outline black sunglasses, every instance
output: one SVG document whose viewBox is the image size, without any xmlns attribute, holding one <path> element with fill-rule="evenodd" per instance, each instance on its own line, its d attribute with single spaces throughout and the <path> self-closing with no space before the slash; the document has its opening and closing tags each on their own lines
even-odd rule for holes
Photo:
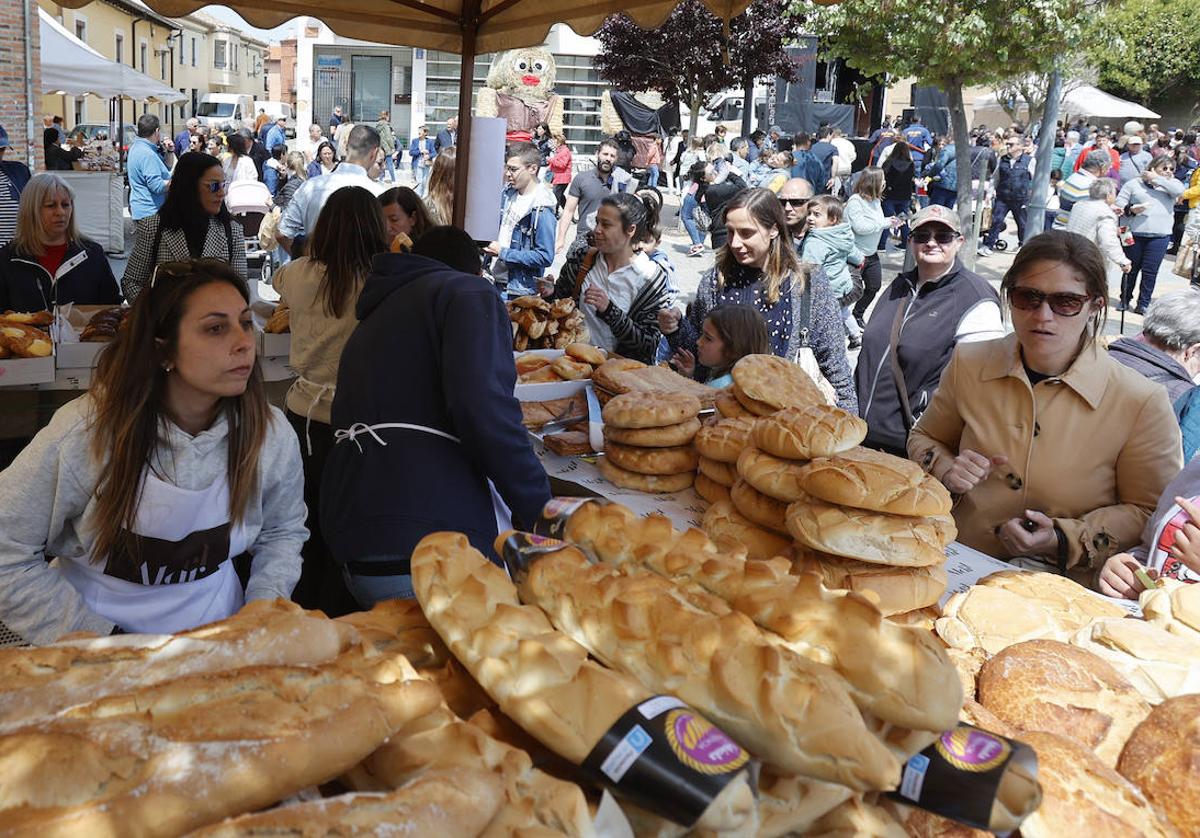
<svg viewBox="0 0 1200 838">
<path fill-rule="evenodd" d="M 1086 302 L 1090 299 L 1088 295 L 1065 293 L 1056 293 L 1046 294 L 1035 289 L 1015 285 L 1009 292 L 1009 299 L 1012 306 L 1020 310 L 1031 311 L 1038 310 L 1044 302 L 1048 302 L 1051 309 L 1056 315 L 1071 317 L 1078 315 L 1082 310 Z"/>
<path fill-rule="evenodd" d="M 960 235 L 952 231 L 935 231 L 921 230 L 910 233 L 910 237 L 916 244 L 926 244 L 933 240 L 942 245 L 950 244 L 958 238 Z"/>
<path fill-rule="evenodd" d="M 812 200 L 808 198 L 780 198 L 780 203 L 786 206 L 801 207 L 807 206 Z"/>
</svg>

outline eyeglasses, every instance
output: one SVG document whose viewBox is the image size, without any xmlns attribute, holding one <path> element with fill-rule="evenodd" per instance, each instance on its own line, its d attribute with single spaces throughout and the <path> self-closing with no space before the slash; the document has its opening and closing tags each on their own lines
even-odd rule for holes
<svg viewBox="0 0 1200 838">
<path fill-rule="evenodd" d="M 1091 298 L 1087 295 L 1067 293 L 1056 293 L 1046 294 L 1035 289 L 1015 285 L 1009 292 L 1009 301 L 1014 308 L 1026 311 L 1037 311 L 1046 301 L 1054 313 L 1061 316 L 1072 317 L 1078 315 L 1086 302 Z"/>
<path fill-rule="evenodd" d="M 224 180 L 222 181 L 211 181 L 206 184 L 205 187 L 211 194 L 216 194 L 226 189 L 229 182 Z"/>
<path fill-rule="evenodd" d="M 919 230 L 910 233 L 910 239 L 918 244 L 926 244 L 933 240 L 942 245 L 946 245 L 955 241 L 960 235 L 952 231 L 937 231 Z"/>
<path fill-rule="evenodd" d="M 811 198 L 779 198 L 780 202 L 785 206 L 800 207 L 805 207 L 811 202 Z"/>
</svg>

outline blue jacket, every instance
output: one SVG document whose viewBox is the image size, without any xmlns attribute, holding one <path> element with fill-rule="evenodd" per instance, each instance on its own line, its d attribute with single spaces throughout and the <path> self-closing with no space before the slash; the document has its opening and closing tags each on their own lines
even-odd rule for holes
<svg viewBox="0 0 1200 838">
<path fill-rule="evenodd" d="M 1184 450 L 1184 462 L 1187 463 L 1200 452 L 1200 386 L 1196 386 L 1179 398 L 1175 405 L 1175 413 L 1180 423 Z"/>
<path fill-rule="evenodd" d="M 1031 158 L 1028 154 L 1023 154 L 1014 161 L 1010 155 L 1004 155 L 999 159 L 996 187 L 996 195 L 1008 205 L 1020 205 L 1027 202 L 1031 191 L 1032 173 L 1030 169 Z"/>
<path fill-rule="evenodd" d="M 857 247 L 853 231 L 849 223 L 843 222 L 829 227 L 810 229 L 805 237 L 800 250 L 801 261 L 818 264 L 823 268 L 831 288 L 837 297 L 844 297 L 853 289 L 853 283 L 848 264 L 860 265 L 866 257 Z"/>
<path fill-rule="evenodd" d="M 31 178 L 31 172 L 26 165 L 17 161 L 0 161 L 0 169 L 7 177 L 11 184 L 9 199 L 13 201 L 19 201 L 20 195 L 24 188 Z"/>
<path fill-rule="evenodd" d="M 420 138 L 414 138 L 411 142 L 409 148 L 409 155 L 415 163 L 421 157 Z M 431 164 L 437 153 L 437 149 L 433 138 L 426 137 L 425 140 Z"/>
<path fill-rule="evenodd" d="M 155 214 L 165 201 L 169 183 L 170 173 L 159 154 L 157 145 L 144 138 L 139 137 L 135 139 L 128 153 L 127 172 L 130 189 L 130 207 L 132 219 L 136 221 Z"/>
<path fill-rule="evenodd" d="M 821 164 L 811 152 L 801 149 L 794 149 L 792 153 L 794 162 L 791 172 L 791 178 L 802 178 L 808 181 L 816 193 L 820 193 L 828 180 L 824 174 L 824 169 Z"/>
<path fill-rule="evenodd" d="M 176 135 L 173 141 L 176 155 L 180 156 L 189 150 L 191 132 L 186 128 L 183 130 Z"/>
<path fill-rule="evenodd" d="M 904 129 L 901 134 L 910 147 L 913 161 L 919 172 L 921 165 L 925 159 L 927 150 L 933 145 L 933 137 L 924 125 L 914 124 Z"/>
<path fill-rule="evenodd" d="M 555 216 L 556 198 L 542 183 L 537 183 L 532 208 L 515 226 L 508 246 L 501 246 L 499 258 L 507 265 L 507 293 L 510 297 L 537 294 L 537 281 L 554 260 L 557 220 Z M 511 185 L 503 191 L 501 201 L 501 216 L 503 217 L 509 206 L 519 195 Z"/>
<path fill-rule="evenodd" d="M 407 573 L 407 560 L 421 537 L 436 531 L 464 532 L 474 547 L 495 560 L 491 545 L 498 531 L 487 479 L 510 508 L 517 529 L 530 528 L 550 495 L 547 476 L 535 455 L 513 392 L 516 379 L 509 314 L 497 291 L 481 277 L 460 273 L 433 259 L 409 254 L 377 255 L 355 308 L 360 322 L 343 349 L 331 414 L 333 429 L 350 429 L 357 424 L 406 423 L 448 434 L 459 441 L 416 429 L 380 428 L 375 431 L 386 447 L 365 432 L 337 443 L 328 455 L 321 486 L 321 518 L 323 535 L 337 562 L 373 562 L 383 575 Z"/>
<path fill-rule="evenodd" d="M 937 160 L 926 169 L 925 175 L 931 178 L 941 177 L 936 184 L 942 188 L 953 192 L 957 192 L 957 170 L 955 145 L 952 143 L 945 146 Z"/>
<path fill-rule="evenodd" d="M 267 131 L 264 143 L 265 148 L 269 152 L 277 145 L 283 145 L 286 147 L 287 141 L 286 136 L 286 132 L 276 124 L 272 124 L 269 131 Z"/>
<path fill-rule="evenodd" d="M 120 288 L 102 248 L 98 243 L 79 239 L 68 246 L 64 261 L 53 278 L 35 258 L 18 255 L 12 242 L 0 249 L 0 311 L 11 310 L 20 312 L 47 310 L 66 303 L 89 304 L 119 304 L 122 298 Z"/>
</svg>

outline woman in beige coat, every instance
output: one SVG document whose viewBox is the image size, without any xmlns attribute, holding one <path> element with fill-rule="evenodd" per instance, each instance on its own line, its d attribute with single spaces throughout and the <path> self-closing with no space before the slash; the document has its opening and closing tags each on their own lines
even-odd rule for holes
<svg viewBox="0 0 1200 838">
<path fill-rule="evenodd" d="M 1107 292 L 1104 257 L 1093 243 L 1073 233 L 1053 230 L 1026 242 L 1002 282 L 1001 291 L 1010 307 L 1015 333 L 1001 340 L 959 345 L 933 399 L 908 440 L 908 454 L 956 495 L 955 515 L 960 541 L 982 552 L 1035 568 L 1057 570 L 1090 585 L 1108 556 L 1136 545 L 1161 492 L 1182 466 L 1179 429 L 1164 389 L 1112 360 L 1096 340 L 1106 314 Z"/>
</svg>

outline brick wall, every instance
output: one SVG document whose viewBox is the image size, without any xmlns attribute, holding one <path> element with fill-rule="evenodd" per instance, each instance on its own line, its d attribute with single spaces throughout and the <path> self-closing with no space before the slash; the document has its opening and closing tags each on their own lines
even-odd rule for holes
<svg viewBox="0 0 1200 838">
<path fill-rule="evenodd" d="M 296 104 L 296 91 L 295 74 L 297 59 L 297 41 L 294 37 L 280 41 L 281 59 L 281 100 L 290 103 L 295 110 Z"/>
<path fill-rule="evenodd" d="M 5 159 L 28 163 L 29 150 L 34 151 L 37 167 L 42 165 L 41 135 L 41 116 L 36 111 L 41 100 L 39 32 L 36 1 L 30 0 L 28 12 L 31 16 L 33 77 L 35 118 L 33 144 L 27 134 L 27 108 L 24 23 L 23 12 L 26 0 L 0 0 L 0 123 L 7 131 L 12 148 L 5 152 Z"/>
</svg>

